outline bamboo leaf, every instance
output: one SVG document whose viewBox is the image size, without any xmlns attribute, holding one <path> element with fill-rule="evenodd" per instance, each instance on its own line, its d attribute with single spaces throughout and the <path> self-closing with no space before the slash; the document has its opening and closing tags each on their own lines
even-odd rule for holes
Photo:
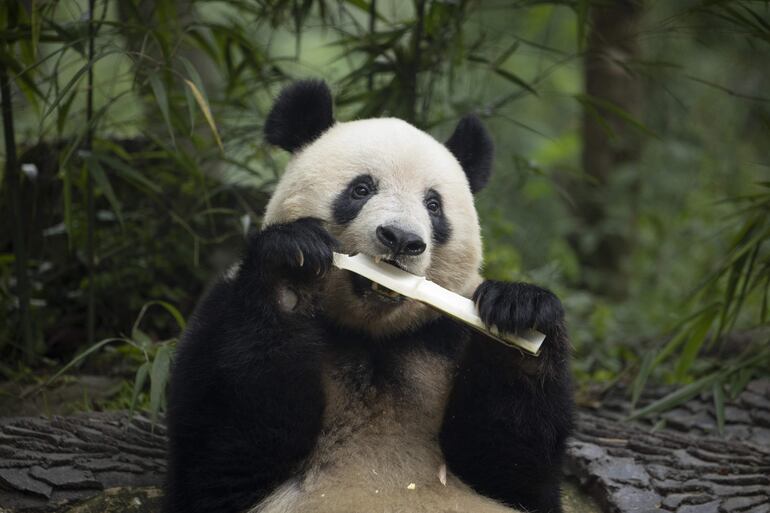
<svg viewBox="0 0 770 513">
<path fill-rule="evenodd" d="M 640 370 L 635 378 L 631 388 L 632 395 L 631 400 L 631 408 L 634 409 L 643 391 L 651 371 L 654 367 L 654 351 L 646 351 L 640 365 Z"/>
<path fill-rule="evenodd" d="M 598 110 L 595 106 L 588 102 L 580 101 L 580 102 L 586 110 L 602 129 L 605 133 L 609 139 L 615 139 L 616 136 L 614 131 L 611 126 L 607 123 L 606 119 L 600 114 Z"/>
<path fill-rule="evenodd" d="M 720 434 L 724 434 L 725 420 L 725 402 L 724 391 L 722 383 L 718 382 L 713 385 L 713 396 L 718 430 Z"/>
<path fill-rule="evenodd" d="M 77 95 L 77 91 L 73 91 L 70 95 L 68 99 L 65 100 L 57 112 L 57 120 L 56 122 L 58 134 L 60 135 L 64 133 L 65 125 L 68 119 L 68 115 L 73 102 Z"/>
<path fill-rule="evenodd" d="M 72 186 L 70 174 L 70 167 L 65 165 L 61 169 L 61 175 L 63 182 L 63 194 L 64 222 L 67 235 L 68 247 L 70 250 L 73 248 L 74 240 L 73 210 L 72 205 Z"/>
<path fill-rule="evenodd" d="M 86 159 L 86 161 L 89 173 L 96 183 L 100 188 L 107 198 L 118 219 L 122 227 L 123 225 L 122 208 L 120 202 L 114 192 L 106 173 L 97 159 L 93 155 L 89 155 Z"/>
<path fill-rule="evenodd" d="M 149 308 L 154 305 L 160 306 L 166 310 L 174 319 L 182 331 L 187 326 L 183 316 L 177 308 L 168 302 L 160 300 L 154 300 L 148 302 L 143 305 L 141 310 L 135 321 L 132 329 L 137 329 Z"/>
<path fill-rule="evenodd" d="M 40 6 L 38 6 L 38 0 L 31 0 L 30 13 L 31 40 L 30 41 L 32 49 L 32 55 L 35 60 L 37 60 L 38 54 L 38 47 L 40 39 L 41 25 Z"/>
<path fill-rule="evenodd" d="M 53 41 L 65 44 L 66 47 L 74 49 L 81 57 L 86 58 L 88 35 L 88 21 L 80 20 L 62 25 L 58 23 L 49 16 L 46 20 L 46 25 L 53 30 L 57 37 Z"/>
<path fill-rule="evenodd" d="M 93 156 L 100 161 L 114 170 L 126 180 L 143 186 L 158 194 L 162 192 L 161 187 L 154 182 L 144 176 L 134 168 L 126 163 L 118 159 L 102 153 L 95 152 Z"/>
<path fill-rule="evenodd" d="M 30 101 L 36 101 L 34 97 L 45 98 L 45 94 L 40 90 L 34 78 L 33 72 L 39 61 L 29 66 L 25 66 L 23 63 L 18 61 L 13 53 L 7 51 L 0 44 L 0 61 L 8 67 L 12 71 L 21 90 Z"/>
<path fill-rule="evenodd" d="M 74 366 L 80 363 L 87 357 L 107 345 L 116 342 L 122 342 L 134 345 L 132 341 L 124 338 L 117 337 L 115 338 L 110 338 L 104 339 L 94 344 L 90 347 L 77 355 L 45 382 L 42 386 L 48 386 Z"/>
<path fill-rule="evenodd" d="M 683 403 L 699 394 L 702 391 L 723 378 L 726 372 L 719 372 L 704 377 L 696 381 L 678 389 L 658 400 L 637 411 L 628 417 L 628 420 L 632 420 L 647 416 L 654 413 L 658 413 L 669 409 Z"/>
<path fill-rule="evenodd" d="M 770 361 L 770 351 L 766 346 L 758 352 L 750 353 L 745 357 L 721 370 L 715 372 L 676 390 L 655 402 L 631 414 L 627 419 L 631 420 L 667 410 L 685 402 L 717 383 L 723 383 L 735 373 L 739 374 L 740 386 L 742 390 L 756 371 L 757 367 L 766 366 Z M 732 383 L 731 388 L 735 391 L 736 384 Z"/>
<path fill-rule="evenodd" d="M 536 96 L 539 96 L 538 92 L 528 83 L 524 80 L 511 72 L 498 67 L 499 68 L 494 68 L 494 72 L 500 76 L 530 92 Z"/>
<path fill-rule="evenodd" d="M 187 105 L 189 118 L 190 127 L 191 135 L 194 131 L 195 127 L 195 101 L 192 93 L 189 88 L 184 88 L 185 96 L 185 100 Z"/>
<path fill-rule="evenodd" d="M 162 345 L 157 351 L 151 367 L 150 378 L 151 382 L 150 387 L 150 406 L 152 422 L 155 423 L 161 408 L 162 398 L 165 394 L 167 384 L 170 370 L 170 346 L 166 345 Z"/>
<path fill-rule="evenodd" d="M 143 305 L 132 327 L 132 334 L 142 331 L 139 328 L 144 317 L 149 308 L 154 305 L 160 306 L 166 310 L 174 319 L 180 328 L 180 330 L 184 330 L 186 326 L 184 318 L 177 308 L 168 302 L 160 300 L 155 300 L 147 302 Z"/>
<path fill-rule="evenodd" d="M 94 61 L 90 61 L 74 73 L 74 76 L 69 81 L 61 90 L 59 94 L 47 108 L 43 115 L 43 120 L 47 118 L 56 108 L 61 101 L 80 80 L 91 67 L 94 63 Z"/>
<path fill-rule="evenodd" d="M 132 340 L 138 344 L 144 351 L 148 350 L 152 344 L 152 339 L 145 332 L 138 328 L 139 327 L 134 326 L 132 330 L 131 336 Z"/>
<path fill-rule="evenodd" d="M 208 104 L 202 94 L 195 85 L 194 83 L 185 78 L 185 82 L 191 90 L 211 130 L 217 144 L 222 152 L 224 153 L 224 149 L 213 117 L 209 108 Z"/>
<path fill-rule="evenodd" d="M 720 307 L 721 303 L 717 302 L 712 302 L 694 312 L 684 319 L 680 321 L 678 325 L 674 328 L 673 332 L 676 333 L 657 354 L 654 366 L 658 365 L 667 358 L 686 340 L 689 332 L 686 327 L 689 323 L 694 322 L 702 316 L 706 312 Z"/>
<path fill-rule="evenodd" d="M 183 65 L 188 76 L 197 87 L 204 99 L 208 102 L 208 98 L 200 75 L 194 65 L 189 60 L 184 57 L 179 57 L 178 59 Z M 190 88 L 185 88 L 186 101 L 190 118 L 191 131 L 194 129 L 194 116 L 195 100 L 191 91 Z"/>
<path fill-rule="evenodd" d="M 42 93 L 32 79 L 31 73 L 30 73 L 16 77 L 17 84 L 20 90 L 28 101 L 29 101 L 36 113 L 40 113 L 40 103 L 39 98 L 43 98 Z"/>
<path fill-rule="evenodd" d="M 766 33 L 768 35 L 770 35 L 770 22 L 761 17 L 758 13 L 747 6 L 742 6 L 755 21 L 758 27 L 758 31 Z"/>
<path fill-rule="evenodd" d="M 173 127 L 171 122 L 171 118 L 167 94 L 165 86 L 162 82 L 157 74 L 154 74 L 149 76 L 149 82 L 157 103 L 165 122 L 173 144 L 175 147 L 175 140 Z"/>
<path fill-rule="evenodd" d="M 723 302 L 722 314 L 720 320 L 719 329 L 720 335 L 727 323 L 730 307 L 733 303 L 734 295 L 738 285 L 739 280 L 741 276 L 743 267 L 747 260 L 749 255 L 744 255 L 729 267 L 726 289 Z"/>
<path fill-rule="evenodd" d="M 129 411 L 129 416 L 132 417 L 135 411 L 138 397 L 144 387 L 150 368 L 150 362 L 144 362 L 137 370 L 134 383 Z"/>
<path fill-rule="evenodd" d="M 520 40 L 516 39 L 513 43 L 496 58 L 491 64 L 492 68 L 497 68 L 505 63 L 510 56 L 517 51 L 520 45 Z"/>
<path fill-rule="evenodd" d="M 165 301 L 160 300 L 156 300 L 151 302 L 151 304 L 155 304 L 160 306 L 164 308 L 173 317 L 182 331 L 186 328 L 186 322 L 183 315 L 181 313 L 175 306 Z"/>
<path fill-rule="evenodd" d="M 746 387 L 751 380 L 754 374 L 753 369 L 749 368 L 738 369 L 731 381 L 729 390 L 731 398 L 736 399 Z"/>
<path fill-rule="evenodd" d="M 687 340 L 688 332 L 685 328 L 680 328 L 676 335 L 672 337 L 658 353 L 655 359 L 654 366 L 657 366 L 665 360 Z"/>
<path fill-rule="evenodd" d="M 743 273 L 743 282 L 733 306 L 732 304 L 733 314 L 730 324 L 727 329 L 732 330 L 745 301 L 751 291 L 758 283 L 752 284 L 754 276 L 754 268 L 758 254 L 764 240 L 756 244 Z M 750 284 L 753 287 L 750 289 Z"/>
<path fill-rule="evenodd" d="M 604 110 L 613 114 L 646 135 L 659 139 L 660 138 L 653 130 L 649 128 L 640 121 L 620 107 L 609 101 L 596 97 L 585 94 L 579 94 L 574 97 L 583 104 L 587 103 L 592 105 L 599 111 Z"/>
<path fill-rule="evenodd" d="M 368 12 L 369 8 L 369 4 L 364 0 L 344 0 L 344 2 L 353 6 L 365 12 Z"/>
<path fill-rule="evenodd" d="M 585 46 L 588 21 L 588 16 L 590 0 L 578 0 L 576 9 L 577 19 L 577 43 L 578 51 L 582 52 Z"/>
<path fill-rule="evenodd" d="M 69 94 L 70 90 L 78 84 L 80 80 L 97 61 L 109 55 L 117 53 L 122 53 L 121 51 L 113 50 L 111 51 L 106 51 L 96 56 L 75 72 L 73 76 L 59 93 L 52 103 L 51 102 L 41 118 L 44 120 L 53 112 L 62 100 Z"/>
<path fill-rule="evenodd" d="M 200 49 L 210 58 L 212 62 L 218 65 L 222 65 L 221 56 L 216 47 L 216 41 L 212 41 L 212 37 L 211 30 L 204 30 L 203 26 L 199 27 L 191 26 L 186 33 L 186 37 L 191 44 L 191 46 L 196 46 Z M 213 29 L 218 29 L 215 23 L 208 26 Z"/>
<path fill-rule="evenodd" d="M 505 52 L 495 61 L 491 61 L 483 55 L 471 53 L 465 58 L 469 61 L 487 65 L 494 73 L 528 91 L 538 97 L 538 93 L 533 86 L 514 73 L 500 67 L 500 63 L 504 61 L 510 54 L 506 55 L 507 51 L 514 52 L 518 46 L 518 40 L 514 45 Z M 502 56 L 502 61 L 500 60 Z"/>
<path fill-rule="evenodd" d="M 178 57 L 179 60 L 183 65 L 188 76 L 196 86 L 205 100 L 208 102 L 208 97 L 201 77 L 196 68 L 189 60 L 184 57 Z"/>
<path fill-rule="evenodd" d="M 683 380 L 704 344 L 708 331 L 711 327 L 718 313 L 718 309 L 714 308 L 706 312 L 695 322 L 692 328 L 688 330 L 689 338 L 683 349 L 682 353 L 678 361 L 675 373 L 678 380 Z"/>
</svg>

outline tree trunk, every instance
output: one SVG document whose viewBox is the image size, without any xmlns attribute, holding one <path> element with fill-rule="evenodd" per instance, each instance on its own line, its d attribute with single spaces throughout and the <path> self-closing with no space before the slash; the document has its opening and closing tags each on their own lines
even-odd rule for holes
<svg viewBox="0 0 770 513">
<path fill-rule="evenodd" d="M 606 2 L 598 2 L 591 9 L 591 25 L 585 62 L 585 88 L 582 167 L 586 176 L 572 185 L 578 226 L 571 240 L 584 269 L 583 286 L 597 293 L 620 299 L 626 294 L 626 266 L 624 260 L 634 244 L 635 214 L 638 191 L 638 177 L 625 181 L 618 180 L 617 172 L 623 167 L 633 165 L 638 159 L 641 148 L 641 139 L 634 127 L 612 110 L 616 107 L 637 120 L 641 110 L 642 89 L 639 78 L 631 72 L 633 62 L 639 58 L 637 31 L 642 11 L 642 0 L 610 0 Z M 612 218 L 608 208 L 611 204 L 622 209 L 622 218 Z"/>
</svg>

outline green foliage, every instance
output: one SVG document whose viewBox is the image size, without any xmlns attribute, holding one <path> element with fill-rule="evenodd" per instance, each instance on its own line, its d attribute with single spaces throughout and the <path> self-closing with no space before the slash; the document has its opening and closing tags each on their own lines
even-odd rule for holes
<svg viewBox="0 0 770 513">
<path fill-rule="evenodd" d="M 235 191 L 211 173 L 223 163 L 222 144 L 201 75 L 179 47 L 184 44 L 182 32 L 139 23 L 147 11 L 138 2 L 97 2 L 93 14 L 88 12 L 87 2 L 33 4 L 30 11 L 19 3 L 6 3 L 0 9 L 5 17 L 2 64 L 15 72 L 12 82 L 25 96 L 14 97 L 21 162 L 32 164 L 38 173 L 36 177 L 22 177 L 27 233 L 34 254 L 24 266 L 31 280 L 33 292 L 32 313 L 38 342 L 33 350 L 39 355 L 51 353 L 51 340 L 63 339 L 63 345 L 53 351 L 64 357 L 84 341 L 82 327 L 92 322 L 91 311 L 98 317 L 98 336 L 105 338 L 118 331 L 149 298 L 162 298 L 189 310 L 212 268 L 220 268 L 227 263 L 201 262 L 201 247 L 211 246 L 230 253 L 242 235 L 243 204 L 252 212 L 260 211 L 265 200 L 249 191 Z M 18 319 L 8 273 L 1 304 L 9 316 L 8 331 Z M 156 14 L 182 29 L 174 12 L 173 1 L 158 2 Z M 162 320 L 152 329 L 158 337 L 172 333 L 176 328 Z M 260 175 L 250 164 L 231 159 L 243 172 Z M 195 128 L 195 115 L 201 115 L 211 137 Z M 21 350 L 10 331 L 5 351 Z M 139 37 L 141 46 L 120 43 L 122 37 Z M 91 73 L 95 76 L 93 100 L 87 93 Z M 94 52 L 90 53 L 88 39 L 93 38 Z M 93 194 L 95 210 L 88 209 Z M 14 262 L 3 262 L 4 271 Z M 3 249 L 8 242 L 0 237 Z"/>
<path fill-rule="evenodd" d="M 78 354 L 45 382 L 42 387 L 50 386 L 65 374 L 81 364 L 89 357 L 109 345 L 122 345 L 123 353 L 128 357 L 139 355 L 140 364 L 137 369 L 130 397 L 130 402 L 127 406 L 131 414 L 144 402 L 140 400 L 147 386 L 147 380 L 149 376 L 149 401 L 148 408 L 153 422 L 157 421 L 157 415 L 166 410 L 166 389 L 169 381 L 171 360 L 178 341 L 177 337 L 159 341 L 155 341 L 140 328 L 149 308 L 153 306 L 163 307 L 176 323 L 180 331 L 184 329 L 185 323 L 181 313 L 171 304 L 161 301 L 153 301 L 144 305 L 133 325 L 130 336 L 109 338 L 100 341 Z"/>
<path fill-rule="evenodd" d="M 536 281 L 555 290 L 565 301 L 576 354 L 575 371 L 579 380 L 626 381 L 635 404 L 648 380 L 683 384 L 681 393 L 637 414 L 653 414 L 693 393 L 712 392 L 717 406 L 768 365 L 760 334 L 736 350 L 727 343 L 733 334 L 768 326 L 768 184 L 750 185 L 767 172 L 766 150 L 770 136 L 769 69 L 756 65 L 769 59 L 766 3 L 743 0 L 649 2 L 637 32 L 644 57 L 616 65 L 644 85 L 643 116 L 634 116 L 620 105 L 585 94 L 582 58 L 593 27 L 592 12 L 603 2 L 522 0 L 514 2 L 415 0 L 408 2 L 361 0 L 255 1 L 97 0 L 91 13 L 86 0 L 67 2 L 6 2 L 0 6 L 0 64 L 9 72 L 19 164 L 34 164 L 38 177 L 19 172 L 27 256 L 19 259 L 9 236 L 12 218 L 0 215 L 0 322 L 1 371 L 10 375 L 22 354 L 30 354 L 33 367 L 47 357 L 62 363 L 79 354 L 66 371 L 105 345 L 116 345 L 137 368 L 133 381 L 115 405 L 162 411 L 165 383 L 179 327 L 210 279 L 236 259 L 246 229 L 256 225 L 287 157 L 261 144 L 261 126 L 272 98 L 283 84 L 297 77 L 322 77 L 334 87 L 339 119 L 385 115 L 400 116 L 445 138 L 460 116 L 472 111 L 486 120 L 498 148 L 493 182 L 477 198 L 486 252 L 485 275 L 498 279 Z M 581 161 L 584 114 L 592 115 L 607 132 L 607 145 L 616 145 L 611 115 L 645 142 L 641 153 L 618 166 L 604 183 L 594 183 L 609 214 L 606 223 L 578 229 L 574 180 L 591 180 Z M 618 299 L 584 289 L 588 276 L 576 247 L 596 246 L 609 235 L 628 232 L 635 243 L 623 265 L 628 297 Z M 13 266 L 18 263 L 28 278 L 33 343 L 22 342 L 22 284 Z M 170 309 L 177 314 L 145 316 L 148 303 Z M 3 180 L 0 208 L 9 205 L 8 180 Z M 88 345 L 87 324 L 94 321 L 97 344 Z M 114 337 L 133 324 L 130 335 Z"/>
<path fill-rule="evenodd" d="M 732 332 L 740 318 L 749 326 L 767 326 L 770 288 L 770 190 L 770 182 L 760 182 L 758 192 L 728 200 L 736 209 L 731 220 L 737 224 L 726 250 L 713 270 L 705 276 L 692 295 L 695 311 L 677 326 L 669 340 L 653 353 L 649 353 L 645 356 L 632 388 L 632 403 L 636 404 L 642 389 L 651 372 L 661 364 L 675 361 L 671 372 L 674 380 L 685 383 L 691 380 L 693 367 L 704 350 L 715 351 L 719 357 L 734 349 L 728 346 L 726 335 Z M 707 364 L 713 371 L 667 397 L 638 411 L 634 416 L 641 416 L 662 411 L 706 390 L 712 389 L 721 427 L 724 423 L 724 387 L 731 383 L 734 396 L 741 391 L 740 383 L 746 384 L 751 377 L 765 375 L 770 369 L 770 352 L 768 348 L 768 332 L 760 332 L 757 338 L 750 341 L 738 355 L 728 355 L 730 365 L 725 368 L 716 361 Z"/>
<path fill-rule="evenodd" d="M 764 346 L 756 354 L 744 355 L 727 365 L 723 365 L 702 377 L 635 411 L 628 419 L 633 419 L 663 412 L 681 404 L 705 391 L 713 393 L 719 430 L 723 431 L 725 400 L 724 393 L 725 387 L 729 387 L 733 398 L 738 395 L 753 377 L 760 375 L 765 375 L 757 371 L 757 367 L 766 369 L 770 360 L 770 348 Z"/>
</svg>

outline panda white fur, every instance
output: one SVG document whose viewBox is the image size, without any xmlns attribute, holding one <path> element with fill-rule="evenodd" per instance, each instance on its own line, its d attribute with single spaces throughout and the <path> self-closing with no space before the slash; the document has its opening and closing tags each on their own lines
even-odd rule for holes
<svg viewBox="0 0 770 513">
<path fill-rule="evenodd" d="M 445 145 L 402 120 L 380 119 L 334 122 L 330 92 L 323 82 L 303 81 L 284 89 L 269 115 L 265 128 L 267 140 L 294 154 L 267 207 L 263 229 L 249 238 L 242 263 L 201 301 L 180 344 L 173 370 L 169 402 L 169 467 L 165 512 L 339 513 L 370 512 L 560 512 L 560 465 L 573 416 L 567 342 L 561 305 L 552 293 L 530 284 L 483 281 L 479 274 L 482 258 L 480 231 L 472 193 L 485 186 L 491 170 L 492 142 L 477 118 L 464 118 Z M 369 281 L 331 266 L 332 250 L 378 256 L 475 300 L 484 321 L 511 332 L 534 326 L 548 335 L 541 355 L 536 358 L 504 346 L 466 328 L 411 300 L 387 297 L 373 290 Z"/>
</svg>

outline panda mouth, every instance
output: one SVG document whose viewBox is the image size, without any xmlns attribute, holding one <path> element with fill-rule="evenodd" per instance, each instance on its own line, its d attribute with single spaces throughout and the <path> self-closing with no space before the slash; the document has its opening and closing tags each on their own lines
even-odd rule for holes
<svg viewBox="0 0 770 513">
<path fill-rule="evenodd" d="M 358 296 L 368 300 L 375 300 L 385 304 L 393 305 L 397 305 L 403 302 L 406 298 L 398 293 L 355 273 L 349 272 L 354 291 Z M 382 259 L 382 261 L 399 268 L 405 270 L 399 263 L 393 260 Z"/>
</svg>

